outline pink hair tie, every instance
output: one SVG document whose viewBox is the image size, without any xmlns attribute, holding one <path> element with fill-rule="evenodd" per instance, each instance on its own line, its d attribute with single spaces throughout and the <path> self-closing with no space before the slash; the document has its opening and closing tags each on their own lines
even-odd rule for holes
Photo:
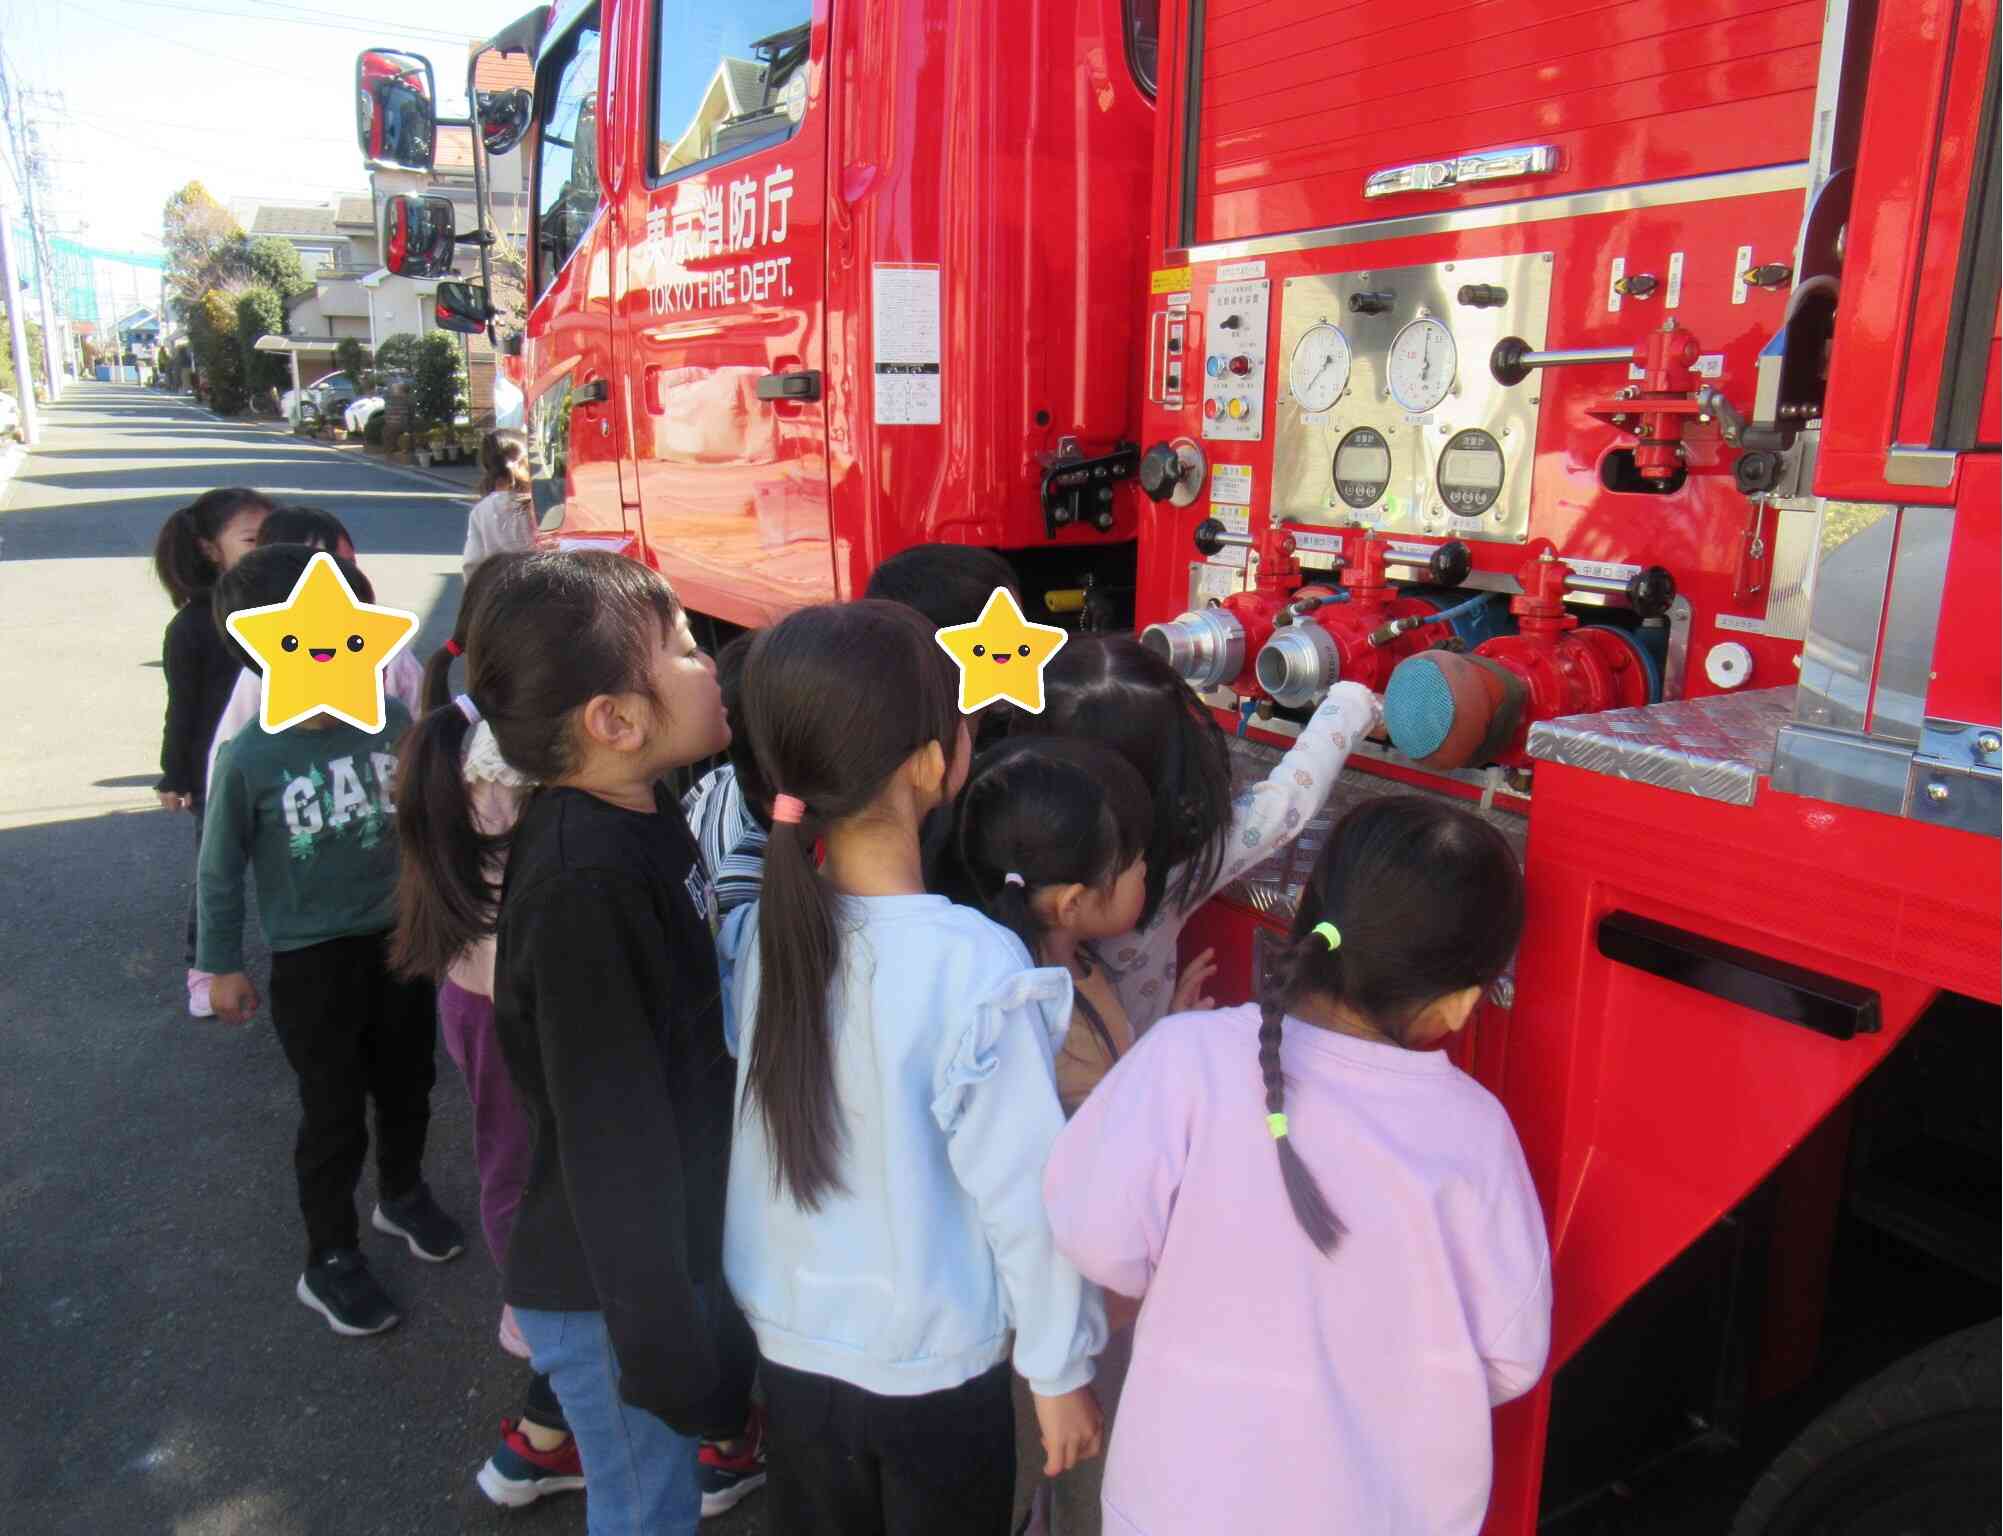
<svg viewBox="0 0 2003 1536">
<path fill-rule="evenodd" d="M 802 821 L 806 808 L 804 801 L 796 797 L 785 794 L 778 794 L 774 796 L 771 818 L 774 824 L 798 824 Z"/>
</svg>

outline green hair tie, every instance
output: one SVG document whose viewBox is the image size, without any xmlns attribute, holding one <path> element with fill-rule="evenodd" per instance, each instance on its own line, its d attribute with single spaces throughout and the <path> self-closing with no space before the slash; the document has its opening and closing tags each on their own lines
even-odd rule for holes
<svg viewBox="0 0 2003 1536">
<path fill-rule="evenodd" d="M 1316 924 L 1311 931 L 1313 935 L 1321 937 L 1326 943 L 1329 950 L 1333 951 L 1340 947 L 1341 937 L 1339 930 L 1333 923 L 1325 921 Z"/>
<path fill-rule="evenodd" d="M 1286 1113 L 1271 1113 L 1266 1118 L 1270 1133 L 1275 1141 L 1286 1138 L 1289 1132 L 1288 1119 Z"/>
</svg>

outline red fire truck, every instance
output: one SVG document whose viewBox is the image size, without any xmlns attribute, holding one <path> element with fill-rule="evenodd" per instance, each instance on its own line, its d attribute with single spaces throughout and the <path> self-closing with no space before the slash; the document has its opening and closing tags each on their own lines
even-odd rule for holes
<svg viewBox="0 0 2003 1536">
<path fill-rule="evenodd" d="M 715 632 L 860 591 L 878 560 L 926 540 L 990 546 L 1015 563 L 1032 616 L 1094 630 L 1135 628 L 1214 705 L 1247 775 L 1260 773 L 1335 679 L 1384 691 L 1389 742 L 1360 752 L 1332 809 L 1386 788 L 1461 797 L 1506 828 L 1525 853 L 1531 917 L 1517 965 L 1455 1052 L 1511 1109 L 1548 1209 L 1556 1269 L 1553 1368 L 1537 1392 L 1499 1412 L 1490 1531 L 1993 1532 L 1998 1529 L 1999 720 L 1999 146 L 1995 0 L 1412 0 L 1026 0 L 988 7 L 929 0 L 563 0 L 499 33 L 491 47 L 534 55 L 534 100 L 474 100 L 476 139 L 532 156 L 529 312 L 518 346 L 547 539 L 619 548 L 660 568 Z M 1326 821 L 1191 924 L 1247 985 L 1251 934 L 1286 916 Z M 430 111 L 429 66 L 374 50 L 357 79 L 412 88 Z M 436 134 L 421 120 L 388 152 L 363 113 L 364 151 L 421 172 Z M 492 314 L 478 285 L 441 284 L 440 323 L 478 329 Z M 409 272 L 449 260 L 449 245 L 405 240 Z"/>
</svg>

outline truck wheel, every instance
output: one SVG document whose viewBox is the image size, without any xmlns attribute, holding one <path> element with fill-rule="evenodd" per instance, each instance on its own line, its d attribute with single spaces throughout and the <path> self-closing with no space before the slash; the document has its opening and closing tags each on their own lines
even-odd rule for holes
<svg viewBox="0 0 2003 1536">
<path fill-rule="evenodd" d="M 1737 1516 L 1731 1536 L 1996 1536 L 2003 1521 L 1998 1479 L 2003 1477 L 2003 1390 L 1999 1390 L 1999 1349 L 2003 1347 L 2003 1324 L 1993 1321 L 1926 1346 L 1850 1392 L 1814 1421 L 1765 1472 Z"/>
</svg>

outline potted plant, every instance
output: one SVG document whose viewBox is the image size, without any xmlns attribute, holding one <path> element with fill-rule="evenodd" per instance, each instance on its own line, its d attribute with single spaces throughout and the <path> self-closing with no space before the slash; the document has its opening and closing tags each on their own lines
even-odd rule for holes
<svg viewBox="0 0 2003 1536">
<path fill-rule="evenodd" d="M 419 468 L 429 468 L 432 460 L 431 445 L 431 435 L 429 429 L 420 427 L 417 432 L 406 437 Z"/>
</svg>

